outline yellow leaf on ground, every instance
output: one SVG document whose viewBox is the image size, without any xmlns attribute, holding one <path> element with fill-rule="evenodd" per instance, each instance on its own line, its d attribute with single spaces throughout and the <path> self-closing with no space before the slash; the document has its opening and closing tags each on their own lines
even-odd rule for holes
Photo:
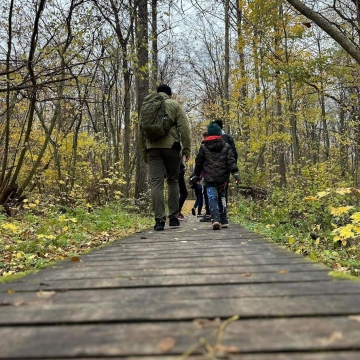
<svg viewBox="0 0 360 360">
<path fill-rule="evenodd" d="M 164 338 L 159 341 L 157 346 L 159 350 L 163 352 L 167 352 L 171 350 L 174 347 L 176 343 L 176 339 L 171 337 L 168 337 Z"/>
</svg>

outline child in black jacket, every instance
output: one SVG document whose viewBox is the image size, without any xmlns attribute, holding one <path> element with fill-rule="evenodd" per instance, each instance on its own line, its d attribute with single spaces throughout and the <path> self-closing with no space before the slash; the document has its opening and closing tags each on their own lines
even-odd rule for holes
<svg viewBox="0 0 360 360">
<path fill-rule="evenodd" d="M 223 140 L 221 128 L 216 123 L 210 123 L 207 128 L 208 137 L 203 141 L 196 157 L 194 173 L 198 178 L 203 171 L 212 219 L 212 226 L 213 230 L 218 230 L 221 228 L 228 227 L 227 211 L 226 206 L 226 189 L 231 173 L 239 184 L 240 180 L 239 171 L 230 145 Z"/>
</svg>

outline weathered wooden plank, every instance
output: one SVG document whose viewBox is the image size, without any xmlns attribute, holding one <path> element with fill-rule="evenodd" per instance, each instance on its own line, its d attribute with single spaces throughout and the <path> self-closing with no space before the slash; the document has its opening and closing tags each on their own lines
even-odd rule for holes
<svg viewBox="0 0 360 360">
<path fill-rule="evenodd" d="M 360 287 L 358 283 L 347 281 L 336 281 L 312 282 L 280 283 L 272 283 L 221 285 L 190 286 L 170 287 L 110 289 L 82 290 L 78 291 L 74 290 L 48 293 L 28 292 L 0 293 L 0 304 L 3 306 L 19 306 L 27 303 L 31 305 L 42 302 L 46 303 L 49 301 L 54 304 L 87 303 L 95 302 L 100 304 L 104 299 L 109 302 L 130 301 L 138 299 L 147 298 L 164 301 L 178 299 L 197 299 L 206 297 L 207 299 L 216 298 L 220 299 L 225 298 L 270 297 L 306 295 L 334 295 L 339 294 L 346 295 L 355 294 L 360 295 Z"/>
<path fill-rule="evenodd" d="M 103 299 L 101 303 L 90 303 L 50 304 L 48 299 L 36 302 L 30 305 L 0 307 L 0 325 L 27 324 L 46 324 L 104 322 L 155 321 L 165 320 L 170 321 L 187 320 L 202 317 L 210 318 L 215 317 L 227 318 L 236 314 L 243 318 L 264 317 L 307 316 L 330 316 L 360 314 L 360 304 L 356 295 L 316 295 L 285 297 L 222 298 L 207 299 L 204 293 L 204 299 L 168 299 L 164 301 L 149 298 L 125 300 L 121 298 L 114 302 Z"/>
<path fill-rule="evenodd" d="M 180 355 L 199 342 L 200 337 L 206 338 L 213 347 L 216 343 L 216 330 L 208 328 L 199 329 L 194 323 L 187 322 L 167 323 L 156 323 L 118 324 L 75 325 L 71 326 L 20 327 L 0 327 L 0 339 L 1 359 L 7 358 L 80 357 L 102 357 L 155 355 Z M 249 354 L 256 352 L 263 354 L 269 352 L 343 350 L 360 350 L 360 322 L 347 317 L 323 318 L 310 318 L 267 319 L 257 320 L 242 320 L 230 323 L 225 329 L 222 344 L 238 349 L 238 353 Z M 194 353 L 200 355 L 203 349 L 199 348 Z M 164 344 L 169 345 L 164 351 Z"/>
<path fill-rule="evenodd" d="M 314 263 L 313 261 L 300 257 L 288 257 L 280 258 L 274 257 L 268 258 L 260 256 L 254 260 L 253 258 L 249 258 L 237 257 L 229 259 L 226 259 L 226 262 L 216 257 L 208 257 L 205 259 L 200 258 L 196 259 L 192 258 L 191 260 L 184 258 L 177 259 L 176 262 L 165 259 L 142 259 L 137 260 L 135 259 L 124 261 L 117 260 L 105 261 L 101 263 L 88 261 L 86 257 L 80 256 L 80 263 L 75 263 L 70 260 L 64 260 L 48 267 L 52 269 L 55 269 L 78 266 L 94 267 L 99 268 L 100 265 L 103 268 L 109 267 L 123 269 L 142 268 L 146 267 L 147 268 L 162 267 L 160 268 L 186 267 L 190 268 L 194 267 L 215 266 L 224 266 L 225 264 L 230 266 L 239 265 L 285 265 L 295 264 Z"/>
<path fill-rule="evenodd" d="M 360 351 L 338 351 L 331 353 L 325 351 L 323 352 L 316 352 L 310 353 L 304 352 L 300 353 L 298 352 L 278 353 L 256 354 L 245 354 L 237 355 L 231 354 L 229 359 L 234 360 L 360 360 Z M 128 357 L 111 357 L 112 360 L 183 360 L 176 356 L 160 356 L 162 357 L 144 356 L 139 357 L 137 356 L 132 356 Z M 209 360 L 209 357 L 206 357 L 206 355 L 200 356 L 195 355 L 186 357 L 186 360 Z M 99 358 L 77 358 L 77 360 L 95 360 L 106 359 L 103 357 Z M 51 360 L 67 360 L 64 358 L 54 358 Z"/>
<path fill-rule="evenodd" d="M 118 258 L 124 256 L 139 256 L 139 258 L 145 255 L 153 255 L 162 256 L 175 255 L 178 257 L 186 255 L 197 255 L 201 254 L 205 256 L 222 256 L 236 253 L 238 255 L 245 255 L 252 254 L 259 255 L 259 252 L 263 252 L 266 254 L 270 253 L 280 255 L 292 255 L 293 258 L 295 254 L 279 248 L 275 249 L 268 247 L 255 248 L 253 247 L 250 248 L 231 246 L 224 247 L 220 246 L 206 246 L 206 244 L 201 247 L 192 247 L 191 244 L 184 244 L 177 247 L 171 247 L 164 249 L 159 248 L 155 249 L 150 248 L 145 250 L 143 249 L 127 249 L 122 247 L 117 251 L 88 254 L 90 259 L 100 257 L 109 258 L 113 257 Z"/>
<path fill-rule="evenodd" d="M 198 241 L 189 239 L 189 240 L 182 238 L 174 238 L 174 241 L 169 242 L 166 244 L 157 242 L 152 240 L 146 243 L 123 243 L 122 241 L 118 241 L 101 250 L 105 253 L 117 252 L 121 250 L 130 249 L 135 249 L 141 251 L 146 251 L 156 249 L 177 249 L 185 247 L 202 249 L 217 248 L 243 248 L 272 249 L 279 249 L 279 246 L 274 243 L 270 242 L 261 241 L 257 242 L 252 242 L 245 240 L 233 239 L 222 239 L 211 241 Z"/>
<path fill-rule="evenodd" d="M 56 270 L 46 269 L 40 273 L 35 274 L 27 278 L 28 280 L 37 279 L 42 281 L 74 279 L 99 278 L 128 277 L 161 276 L 188 275 L 215 274 L 245 274 L 279 272 L 295 272 L 318 271 L 324 271 L 328 272 L 331 269 L 316 263 L 307 263 L 303 264 L 290 264 L 286 266 L 276 265 L 235 266 L 237 265 L 229 266 L 197 267 L 190 268 L 180 267 L 168 268 L 162 269 L 158 267 L 152 268 L 141 268 L 129 270 L 118 270 L 116 266 L 104 268 L 100 267 L 96 268 L 92 267 L 89 268 L 84 265 L 80 265 L 65 269 L 60 269 Z"/>
<path fill-rule="evenodd" d="M 95 256 L 87 257 L 82 257 L 83 261 L 99 262 L 112 261 L 119 261 L 150 260 L 154 261 L 164 259 L 170 262 L 174 262 L 182 259 L 189 260 L 203 259 L 204 263 L 210 258 L 215 257 L 219 261 L 226 261 L 236 259 L 240 261 L 246 258 L 252 258 L 252 263 L 257 263 L 257 261 L 263 259 L 278 258 L 276 259 L 285 258 L 296 258 L 299 256 L 281 253 L 277 253 L 269 252 L 262 256 L 257 252 L 248 253 L 236 254 L 230 252 L 225 254 L 220 252 L 218 253 L 210 254 L 206 253 L 202 254 L 201 253 L 187 254 L 164 254 L 158 255 L 149 253 L 141 255 L 126 255 L 112 256 L 106 257 L 101 254 Z"/>
<path fill-rule="evenodd" d="M 297 282 L 310 281 L 325 281 L 332 278 L 328 276 L 326 271 L 309 271 L 300 273 L 263 273 L 223 274 L 186 275 L 162 276 L 156 276 L 104 278 L 60 280 L 53 280 L 44 282 L 40 282 L 36 279 L 31 280 L 21 279 L 10 284 L 0 284 L 0 292 L 6 292 L 10 289 L 17 291 L 34 291 L 38 289 L 49 290 L 83 289 L 133 287 L 140 287 L 191 285 L 228 284 L 257 283 Z"/>
<path fill-rule="evenodd" d="M 213 249 L 209 248 L 193 249 L 186 248 L 187 244 L 178 249 L 154 250 L 134 252 L 135 251 L 125 251 L 121 247 L 117 253 L 93 253 L 86 256 L 89 260 L 116 259 L 125 259 L 129 257 L 137 257 L 138 259 L 161 258 L 174 259 L 184 257 L 203 257 L 216 256 L 220 257 L 225 256 L 253 256 L 257 257 L 262 250 L 265 257 L 273 256 L 286 257 L 288 256 L 293 257 L 301 256 L 288 251 L 286 251 L 280 248 L 274 250 L 269 248 L 260 250 L 256 249 L 235 248 L 223 248 Z"/>
</svg>

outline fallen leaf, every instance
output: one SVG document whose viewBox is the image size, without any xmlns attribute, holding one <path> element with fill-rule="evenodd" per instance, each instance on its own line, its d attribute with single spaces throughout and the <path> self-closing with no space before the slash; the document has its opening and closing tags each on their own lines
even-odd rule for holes
<svg viewBox="0 0 360 360">
<path fill-rule="evenodd" d="M 75 256 L 71 258 L 71 262 L 80 262 L 81 261 L 79 257 Z"/>
<path fill-rule="evenodd" d="M 217 353 L 219 352 L 223 354 L 231 354 L 238 353 L 241 351 L 235 346 L 228 346 L 220 344 L 216 344 L 213 350 L 214 350 L 215 353 Z"/>
<path fill-rule="evenodd" d="M 56 294 L 56 292 L 54 291 L 45 291 L 39 290 L 41 291 L 36 292 L 37 297 L 42 298 L 49 298 Z"/>
<path fill-rule="evenodd" d="M 285 274 L 289 273 L 289 270 L 283 269 L 282 269 L 277 272 L 280 274 Z"/>
<path fill-rule="evenodd" d="M 252 273 L 245 273 L 240 276 L 244 277 L 248 277 L 252 276 Z"/>
<path fill-rule="evenodd" d="M 158 349 L 163 352 L 167 352 L 171 350 L 175 345 L 177 340 L 171 337 L 167 337 L 160 340 L 157 345 Z"/>
<path fill-rule="evenodd" d="M 12 289 L 8 289 L 7 292 L 7 294 L 13 294 L 15 291 Z"/>
<path fill-rule="evenodd" d="M 334 332 L 333 331 L 329 337 L 320 338 L 318 339 L 320 343 L 324 346 L 327 346 L 332 344 L 337 340 L 343 339 L 342 338 L 343 336 L 341 332 L 335 331 Z"/>
<path fill-rule="evenodd" d="M 360 323 L 360 315 L 352 315 L 347 317 L 351 320 L 352 320 L 356 321 Z"/>
</svg>

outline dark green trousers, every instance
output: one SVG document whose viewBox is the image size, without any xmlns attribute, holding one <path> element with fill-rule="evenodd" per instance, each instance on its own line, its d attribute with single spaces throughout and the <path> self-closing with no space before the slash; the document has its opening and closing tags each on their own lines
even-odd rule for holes
<svg viewBox="0 0 360 360">
<path fill-rule="evenodd" d="M 165 204 L 164 197 L 164 182 L 167 181 L 168 191 L 168 204 L 169 216 L 173 216 L 177 217 L 179 213 L 179 186 L 178 182 L 180 161 L 180 152 L 176 149 L 149 149 L 147 152 L 147 158 L 149 166 L 151 179 L 151 194 L 153 207 L 155 215 L 155 220 L 158 219 L 166 220 Z"/>
</svg>

